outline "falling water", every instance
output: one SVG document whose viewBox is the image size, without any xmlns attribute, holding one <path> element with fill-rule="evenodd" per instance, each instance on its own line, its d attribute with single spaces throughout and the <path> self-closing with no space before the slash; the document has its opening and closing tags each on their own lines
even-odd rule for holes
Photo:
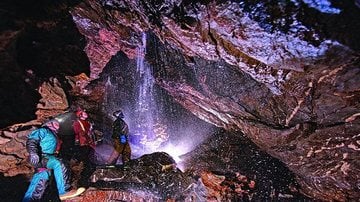
<svg viewBox="0 0 360 202">
<path fill-rule="evenodd" d="M 154 101 L 154 97 L 153 92 L 154 81 L 151 70 L 150 66 L 144 63 L 144 59 L 146 52 L 146 35 L 144 32 L 142 35 L 142 45 L 138 47 L 137 51 L 138 55 L 137 60 L 137 72 L 139 76 L 138 85 L 139 89 L 138 96 L 138 103 L 135 110 L 139 118 L 139 122 L 137 126 L 137 130 L 143 136 L 143 140 L 146 141 L 150 140 L 154 138 L 153 129 L 154 121 L 153 117 L 153 113 L 156 109 L 156 105 Z"/>
<path fill-rule="evenodd" d="M 102 109 L 106 114 L 103 118 L 103 126 L 102 131 L 106 132 L 105 137 L 110 137 L 112 133 L 112 129 L 110 124 L 113 119 L 112 113 L 118 109 L 122 109 L 125 116 L 124 120 L 129 124 L 130 139 L 130 143 L 132 151 L 132 158 L 136 158 L 144 154 L 159 151 L 164 151 L 171 155 L 177 162 L 179 156 L 189 151 L 195 144 L 197 138 L 201 136 L 197 129 L 202 127 L 193 128 L 192 124 L 185 124 L 186 128 L 178 127 L 166 124 L 177 124 L 170 120 L 174 115 L 172 111 L 163 110 L 172 105 L 165 101 L 161 89 L 157 88 L 153 74 L 153 67 L 145 60 L 147 52 L 147 37 L 145 33 L 141 36 L 141 45 L 137 47 L 136 69 L 132 62 L 127 63 L 126 59 L 122 59 L 119 55 L 118 60 L 114 60 L 114 63 L 110 63 L 114 69 L 105 80 L 105 94 Z M 109 148 L 104 146 L 98 149 L 101 156 L 107 158 Z M 188 121 L 180 118 L 183 115 L 176 115 L 176 120 L 180 124 Z M 108 138 L 108 145 L 112 144 L 111 138 Z M 173 138 L 169 138 L 170 132 Z"/>
<path fill-rule="evenodd" d="M 137 122 L 134 130 L 135 132 L 133 135 L 138 137 L 139 141 L 138 146 L 141 146 L 141 153 L 145 153 L 154 152 L 157 148 L 162 142 L 167 140 L 167 136 L 165 139 L 159 132 L 165 132 L 161 128 L 159 124 L 158 108 L 157 105 L 154 90 L 154 85 L 155 83 L 151 66 L 144 61 L 144 58 L 146 54 L 146 35 L 144 32 L 142 35 L 142 45 L 138 47 L 137 52 L 137 72 L 138 76 L 137 85 L 138 89 L 137 104 L 135 107 L 135 115 Z"/>
</svg>

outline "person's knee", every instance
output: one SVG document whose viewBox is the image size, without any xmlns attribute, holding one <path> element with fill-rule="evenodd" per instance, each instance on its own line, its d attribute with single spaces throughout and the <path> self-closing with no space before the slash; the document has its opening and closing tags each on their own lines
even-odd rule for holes
<svg viewBox="0 0 360 202">
<path fill-rule="evenodd" d="M 54 162 L 53 160 L 52 168 L 54 171 L 61 170 L 66 170 L 66 166 L 65 165 L 63 162 L 59 160 L 55 160 Z"/>
</svg>

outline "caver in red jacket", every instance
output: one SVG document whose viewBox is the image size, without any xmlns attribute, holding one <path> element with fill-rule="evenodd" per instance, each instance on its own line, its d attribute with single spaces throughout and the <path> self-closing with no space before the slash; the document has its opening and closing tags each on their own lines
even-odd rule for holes
<svg viewBox="0 0 360 202">
<path fill-rule="evenodd" d="M 75 114 L 77 114 L 78 118 L 73 124 L 73 128 L 75 135 L 75 145 L 79 145 L 75 149 L 73 158 L 79 162 L 83 162 L 83 168 L 81 172 L 80 178 L 78 182 L 79 186 L 83 186 L 85 187 L 89 186 L 88 181 L 89 183 L 88 179 L 95 169 L 95 167 L 90 160 L 90 156 L 94 151 L 95 147 L 95 143 L 92 137 L 92 130 L 91 132 L 92 127 L 90 122 L 86 120 L 88 116 L 86 112 L 84 111 L 79 111 Z"/>
<path fill-rule="evenodd" d="M 87 116 L 86 112 L 83 111 L 79 113 L 79 119 L 75 120 L 73 124 L 73 128 L 75 136 L 75 143 L 81 145 L 79 146 L 83 146 L 87 145 L 93 147 L 95 147 L 95 144 L 93 138 L 92 140 L 91 131 L 91 126 L 90 122 L 86 120 Z"/>
</svg>

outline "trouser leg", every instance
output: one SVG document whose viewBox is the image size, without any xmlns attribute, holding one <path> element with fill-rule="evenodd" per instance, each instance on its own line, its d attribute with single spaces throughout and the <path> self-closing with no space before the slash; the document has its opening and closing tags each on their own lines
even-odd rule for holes
<svg viewBox="0 0 360 202">
<path fill-rule="evenodd" d="M 124 146 L 124 148 L 122 154 L 122 160 L 123 164 L 127 163 L 130 159 L 131 155 L 131 149 L 129 143 L 126 143 Z"/>
<path fill-rule="evenodd" d="M 90 176 L 95 170 L 95 166 L 90 160 L 90 153 L 92 152 L 92 148 L 89 146 L 81 146 L 80 149 L 80 153 L 81 158 L 80 159 L 83 163 L 83 168 L 81 172 L 81 176 L 79 180 L 79 185 L 82 186 L 88 186 L 89 181 L 88 180 Z"/>
<path fill-rule="evenodd" d="M 46 170 L 44 171 L 43 171 L 35 173 L 31 181 L 27 191 L 23 199 L 23 202 L 36 201 L 41 200 L 47 187 L 48 185 L 49 180 L 51 173 L 50 175 L 50 171 Z"/>
<path fill-rule="evenodd" d="M 56 183 L 59 194 L 60 195 L 61 195 L 67 192 L 71 187 L 71 173 L 67 166 L 59 159 L 53 156 L 51 156 L 47 159 L 49 159 L 47 163 L 47 168 L 52 169 L 53 169 Z"/>
<path fill-rule="evenodd" d="M 108 160 L 107 159 L 107 164 L 116 164 L 116 162 L 120 154 L 118 153 L 120 152 L 118 152 L 114 149 L 111 154 Z"/>
</svg>

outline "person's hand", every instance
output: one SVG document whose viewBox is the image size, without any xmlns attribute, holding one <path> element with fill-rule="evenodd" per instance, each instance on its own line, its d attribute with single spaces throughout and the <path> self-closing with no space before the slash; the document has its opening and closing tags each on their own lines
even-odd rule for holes
<svg viewBox="0 0 360 202">
<path fill-rule="evenodd" d="M 80 143 L 79 140 L 75 140 L 75 145 L 78 146 L 79 146 Z"/>
<path fill-rule="evenodd" d="M 33 153 L 31 153 L 29 159 L 30 163 L 34 166 L 36 166 L 39 162 L 39 156 L 37 154 Z"/>
</svg>

